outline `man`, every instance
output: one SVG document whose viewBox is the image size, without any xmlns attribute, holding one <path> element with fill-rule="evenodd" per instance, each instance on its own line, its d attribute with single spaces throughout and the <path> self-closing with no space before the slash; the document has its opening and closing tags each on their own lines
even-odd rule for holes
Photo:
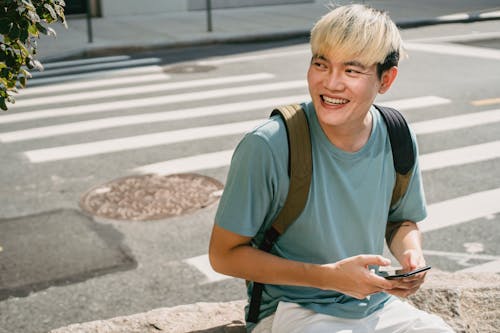
<svg viewBox="0 0 500 333">
<path fill-rule="evenodd" d="M 247 330 L 257 332 L 453 332 L 440 318 L 418 310 L 398 299 L 415 293 L 423 282 L 425 273 L 402 280 L 388 280 L 378 275 L 378 267 L 390 265 L 389 259 L 382 257 L 385 229 L 388 221 L 405 221 L 395 234 L 390 249 L 406 272 L 425 265 L 421 244 L 421 234 L 416 223 L 426 217 L 425 200 L 417 161 L 406 194 L 394 207 L 389 206 L 395 179 L 395 173 L 387 130 L 379 112 L 372 105 L 376 96 L 389 90 L 398 73 L 397 64 L 403 52 L 401 37 L 395 25 L 385 13 L 360 5 L 349 5 L 334 9 L 318 21 L 311 32 L 312 58 L 307 77 L 312 102 L 302 104 L 310 126 L 313 161 L 313 175 L 307 204 L 299 217 L 278 240 L 269 254 L 252 245 L 252 239 L 259 241 L 282 207 L 288 192 L 288 155 L 286 131 L 281 118 L 273 117 L 244 137 L 234 153 L 225 189 L 216 215 L 209 252 L 212 267 L 221 273 L 265 284 L 258 324 L 247 323 Z"/>
</svg>

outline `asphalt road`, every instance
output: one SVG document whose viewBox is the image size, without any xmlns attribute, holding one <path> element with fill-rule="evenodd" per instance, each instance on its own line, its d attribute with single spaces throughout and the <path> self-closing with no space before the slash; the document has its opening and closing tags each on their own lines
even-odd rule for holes
<svg viewBox="0 0 500 333">
<path fill-rule="evenodd" d="M 243 299 L 245 282 L 214 274 L 206 268 L 207 245 L 216 204 L 179 216 L 153 221 L 121 221 L 96 217 L 82 210 L 79 204 L 84 194 L 95 186 L 105 193 L 109 181 L 127 176 L 160 171 L 166 175 L 181 172 L 194 172 L 225 183 L 228 158 L 245 131 L 256 121 L 266 118 L 272 105 L 301 101 L 307 93 L 305 75 L 310 55 L 304 40 L 293 40 L 270 43 L 225 45 L 150 53 L 97 60 L 78 66 L 74 63 L 48 65 L 45 73 L 34 78 L 30 87 L 10 111 L 0 115 L 0 158 L 2 162 L 0 200 L 0 332 L 40 332 L 73 323 L 141 312 L 155 308 L 196 302 Z M 499 21 L 428 27 L 403 31 L 410 57 L 402 62 L 397 82 L 389 93 L 380 97 L 378 102 L 396 106 L 405 114 L 417 133 L 430 218 L 423 225 L 428 263 L 443 271 L 499 271 L 500 267 L 500 144 L 500 78 Z M 68 79 L 68 75 L 87 75 Z M 91 65 L 98 68 L 81 69 Z"/>
</svg>

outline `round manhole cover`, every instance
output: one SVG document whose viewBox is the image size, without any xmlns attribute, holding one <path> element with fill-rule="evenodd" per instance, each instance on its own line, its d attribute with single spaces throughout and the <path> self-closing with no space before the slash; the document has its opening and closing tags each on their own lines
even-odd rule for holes
<svg viewBox="0 0 500 333">
<path fill-rule="evenodd" d="M 181 215 L 208 206 L 217 200 L 224 186 L 214 178 L 193 174 L 177 174 L 168 176 L 152 175 L 140 175 L 121 178 L 93 188 L 83 195 L 80 201 L 80 205 L 83 210 L 93 215 L 110 219 L 140 221 L 161 219 Z"/>
<path fill-rule="evenodd" d="M 214 66 L 205 65 L 187 64 L 183 64 L 185 65 L 180 65 L 168 66 L 164 67 L 163 72 L 167 73 L 184 74 L 197 73 L 208 72 L 213 70 L 217 68 Z"/>
</svg>

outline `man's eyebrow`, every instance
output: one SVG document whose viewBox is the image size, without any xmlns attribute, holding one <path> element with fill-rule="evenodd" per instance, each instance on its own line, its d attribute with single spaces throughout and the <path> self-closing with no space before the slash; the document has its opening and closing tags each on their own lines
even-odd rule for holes
<svg viewBox="0 0 500 333">
<path fill-rule="evenodd" d="M 317 54 L 316 54 L 311 58 L 315 59 L 324 60 L 324 61 L 328 61 L 328 60 L 325 56 Z"/>
<path fill-rule="evenodd" d="M 350 61 L 344 62 L 345 67 L 346 66 L 354 66 L 359 67 L 363 69 L 367 69 L 365 68 L 367 67 L 358 61 L 352 60 L 354 61 Z"/>
</svg>

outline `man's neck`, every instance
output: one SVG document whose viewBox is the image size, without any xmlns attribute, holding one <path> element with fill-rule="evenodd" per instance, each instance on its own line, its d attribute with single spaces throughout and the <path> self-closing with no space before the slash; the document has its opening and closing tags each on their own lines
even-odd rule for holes
<svg viewBox="0 0 500 333">
<path fill-rule="evenodd" d="M 373 119 L 371 112 L 368 112 L 362 123 L 349 126 L 332 126 L 327 128 L 323 128 L 323 130 L 329 140 L 333 145 L 342 150 L 348 152 L 355 152 L 360 150 L 367 142 L 371 134 Z"/>
</svg>

